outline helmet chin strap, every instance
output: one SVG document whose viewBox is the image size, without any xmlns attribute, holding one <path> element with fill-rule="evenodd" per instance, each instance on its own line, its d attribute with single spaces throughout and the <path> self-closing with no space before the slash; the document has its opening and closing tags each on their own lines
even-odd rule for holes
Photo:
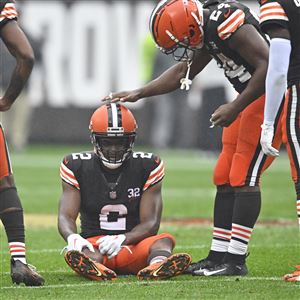
<svg viewBox="0 0 300 300">
<path fill-rule="evenodd" d="M 112 164 L 114 163 L 109 163 L 105 161 L 102 159 L 102 162 L 104 166 L 110 169 L 115 169 L 119 168 L 122 164 L 123 163 L 118 163 Z"/>
<path fill-rule="evenodd" d="M 197 0 L 195 0 L 196 5 L 198 10 L 199 15 L 199 19 L 198 17 L 193 11 L 191 14 L 192 16 L 195 20 L 198 25 L 202 35 L 204 35 L 203 28 L 203 13 L 202 4 Z M 182 78 L 180 81 L 181 85 L 179 89 L 188 91 L 189 90 L 192 83 L 192 80 L 189 79 L 190 69 L 192 62 L 193 61 L 187 61 L 187 72 L 185 78 Z M 202 42 L 199 46 L 199 49 L 202 48 L 203 44 Z"/>
<path fill-rule="evenodd" d="M 101 160 L 101 161 L 105 167 L 106 167 L 113 170 L 113 169 L 117 169 L 118 168 L 123 164 L 125 160 L 123 158 L 122 162 L 115 163 L 111 163 L 107 161 L 105 157 L 103 155 L 101 151 L 100 150 L 99 152 L 95 146 L 94 151 Z"/>
</svg>

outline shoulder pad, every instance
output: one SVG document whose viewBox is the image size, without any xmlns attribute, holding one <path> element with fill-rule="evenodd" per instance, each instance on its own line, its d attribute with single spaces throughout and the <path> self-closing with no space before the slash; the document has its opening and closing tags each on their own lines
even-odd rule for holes
<svg viewBox="0 0 300 300">
<path fill-rule="evenodd" d="M 4 22 L 6 20 L 11 20 L 16 19 L 18 15 L 17 12 L 15 4 L 15 1 L 11 0 L 0 0 L 0 23 Z"/>
<path fill-rule="evenodd" d="M 260 12 L 260 23 L 263 23 L 269 21 L 284 21 L 288 22 L 289 20 L 287 15 L 284 9 L 278 1 L 270 0 L 266 0 L 268 1 L 261 1 Z"/>
<path fill-rule="evenodd" d="M 150 173 L 145 184 L 143 188 L 143 191 L 147 190 L 150 187 L 156 184 L 162 180 L 164 178 L 165 172 L 164 164 L 162 160 L 157 156 L 153 155 L 151 169 L 150 168 Z"/>
<path fill-rule="evenodd" d="M 80 187 L 75 175 L 75 171 L 79 168 L 78 163 L 75 163 L 77 162 L 73 160 L 73 154 L 72 154 L 65 156 L 61 163 L 60 168 L 60 176 L 62 180 L 71 185 L 77 189 L 80 189 Z"/>
<path fill-rule="evenodd" d="M 221 40 L 225 40 L 231 37 L 232 34 L 237 31 L 238 28 L 242 26 L 245 22 L 245 13 L 242 9 L 234 7 L 229 7 L 231 8 L 228 8 L 222 12 L 222 17 L 220 18 L 220 22 L 217 28 L 217 33 L 219 37 Z"/>
</svg>

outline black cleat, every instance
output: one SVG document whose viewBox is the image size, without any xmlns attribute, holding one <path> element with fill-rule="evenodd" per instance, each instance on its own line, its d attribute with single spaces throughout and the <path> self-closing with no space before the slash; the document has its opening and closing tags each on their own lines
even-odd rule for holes
<svg viewBox="0 0 300 300">
<path fill-rule="evenodd" d="M 227 263 L 223 263 L 216 266 L 216 267 L 204 270 L 203 275 L 206 276 L 244 276 L 248 274 L 248 271 L 247 267 L 245 263 L 239 264 L 233 262 L 229 262 Z"/>
<path fill-rule="evenodd" d="M 11 259 L 11 274 L 12 282 L 18 284 L 23 283 L 27 286 L 40 286 L 44 285 L 44 278 L 40 275 L 37 272 L 35 267 L 31 265 L 22 263 L 20 260 L 17 260 Z"/>
<path fill-rule="evenodd" d="M 200 260 L 197 262 L 191 264 L 184 273 L 187 274 L 191 274 L 197 276 L 203 276 L 203 274 L 204 270 L 216 267 L 219 263 L 215 261 L 211 260 L 210 260 L 207 258 Z"/>
</svg>

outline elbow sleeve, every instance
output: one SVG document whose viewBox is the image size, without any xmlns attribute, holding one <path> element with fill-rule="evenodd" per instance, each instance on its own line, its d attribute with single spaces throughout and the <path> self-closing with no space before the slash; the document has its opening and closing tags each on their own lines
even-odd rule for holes
<svg viewBox="0 0 300 300">
<path fill-rule="evenodd" d="M 289 66 L 291 49 L 291 44 L 290 40 L 278 38 L 271 39 L 270 47 L 269 62 L 266 80 L 266 102 L 265 107 L 264 122 L 269 125 L 273 125 L 275 119 L 282 100 L 287 86 L 287 75 Z"/>
</svg>

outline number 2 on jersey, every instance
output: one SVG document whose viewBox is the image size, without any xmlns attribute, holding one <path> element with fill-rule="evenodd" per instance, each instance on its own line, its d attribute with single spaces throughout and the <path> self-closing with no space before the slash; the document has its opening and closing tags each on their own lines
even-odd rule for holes
<svg viewBox="0 0 300 300">
<path fill-rule="evenodd" d="M 119 230 L 126 230 L 126 216 L 128 212 L 127 208 L 125 205 L 121 204 L 118 204 L 114 205 L 107 205 L 103 206 L 99 215 L 100 227 L 100 229 L 109 230 L 114 230 L 112 231 Z"/>
</svg>

